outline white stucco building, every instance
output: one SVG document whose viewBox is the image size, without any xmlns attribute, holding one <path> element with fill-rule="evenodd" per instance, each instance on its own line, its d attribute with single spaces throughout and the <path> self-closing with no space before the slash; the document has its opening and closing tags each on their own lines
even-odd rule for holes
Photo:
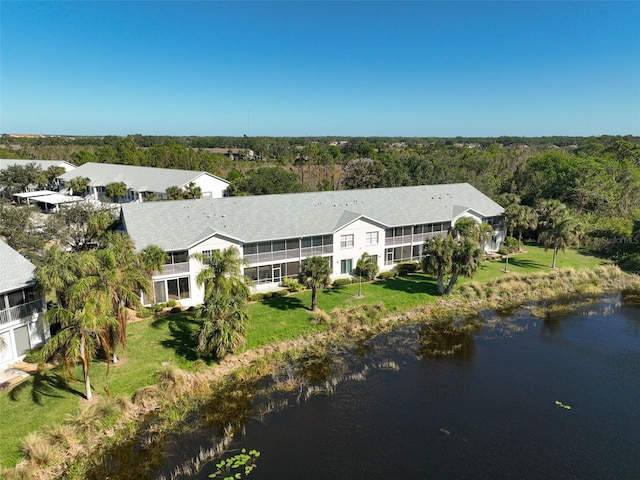
<svg viewBox="0 0 640 480">
<path fill-rule="evenodd" d="M 34 265 L 17 252 L 0 240 L 0 295 L 0 366 L 8 365 L 21 359 L 31 349 L 40 345 L 50 337 L 43 318 L 46 306 L 43 296 L 34 287 Z"/>
<path fill-rule="evenodd" d="M 184 307 L 203 302 L 203 292 L 194 279 L 203 266 L 191 255 L 236 246 L 247 263 L 243 273 L 253 281 L 252 290 L 257 291 L 277 288 L 283 277 L 297 277 L 302 260 L 311 256 L 324 256 L 330 261 L 333 278 L 351 274 L 363 252 L 374 257 L 382 272 L 403 261 L 421 259 L 424 240 L 439 235 L 446 235 L 448 229 L 460 218 L 467 216 L 494 226 L 494 235 L 486 250 L 497 250 L 504 236 L 504 209 L 472 186 L 466 183 L 456 184 L 338 191 L 144 203 L 123 205 L 121 216 L 124 228 L 133 239 L 138 250 L 150 245 L 157 245 L 169 252 L 170 260 L 154 278 L 156 301 L 179 300 Z"/>
<path fill-rule="evenodd" d="M 66 188 L 69 181 L 77 177 L 88 178 L 89 180 L 86 192 L 73 192 L 77 194 L 83 193 L 97 199 L 102 199 L 105 195 L 105 187 L 111 183 L 123 182 L 127 187 L 126 197 L 119 199 L 119 203 L 142 202 L 149 197 L 157 197 L 167 199 L 166 191 L 169 187 L 176 186 L 185 190 L 192 183 L 201 189 L 202 198 L 220 198 L 225 195 L 229 185 L 227 181 L 207 172 L 126 165 L 88 162 L 58 177 L 61 189 Z"/>
</svg>

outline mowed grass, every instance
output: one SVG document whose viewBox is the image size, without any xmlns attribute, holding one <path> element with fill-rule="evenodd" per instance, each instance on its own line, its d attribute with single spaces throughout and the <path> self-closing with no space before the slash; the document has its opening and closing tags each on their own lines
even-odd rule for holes
<svg viewBox="0 0 640 480">
<path fill-rule="evenodd" d="M 105 361 L 97 359 L 91 367 L 91 380 L 95 394 L 131 397 L 139 388 L 156 383 L 158 371 L 167 364 L 190 370 L 196 358 L 192 334 L 198 327 L 190 313 L 156 317 L 131 323 L 128 328 L 128 344 L 120 362 L 110 367 L 108 374 Z M 51 370 L 34 376 L 13 389 L 0 393 L 0 466 L 13 466 L 21 458 L 19 443 L 29 432 L 41 430 L 76 414 L 84 402 L 83 384 L 78 381 L 65 382 L 59 370 Z M 355 284 L 318 291 L 318 306 L 327 313 L 336 308 L 347 308 L 361 304 L 383 303 L 387 312 L 402 312 L 421 304 L 435 301 L 436 293 L 435 280 L 419 273 L 408 276 L 361 285 L 362 298 L 357 297 L 360 286 Z M 246 328 L 247 349 L 253 349 L 272 343 L 296 338 L 326 328 L 310 323 L 311 292 L 307 291 L 294 295 L 250 304 L 248 308 L 249 318 Z M 473 280 L 460 279 L 460 283 L 475 281 L 482 282 L 505 275 L 550 270 L 552 251 L 540 247 L 526 245 L 527 252 L 513 256 L 509 261 L 509 273 L 502 272 L 504 261 L 485 262 Z M 558 254 L 557 267 L 594 268 L 605 263 L 602 259 L 569 250 Z M 75 369 L 76 378 L 81 379 L 81 370 Z"/>
</svg>

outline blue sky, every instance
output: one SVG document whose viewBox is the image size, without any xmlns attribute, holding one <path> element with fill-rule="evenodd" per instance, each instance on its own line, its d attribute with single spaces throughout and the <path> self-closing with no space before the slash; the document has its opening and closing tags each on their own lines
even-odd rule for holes
<svg viewBox="0 0 640 480">
<path fill-rule="evenodd" d="M 640 135 L 640 2 L 313 2 L 111 1 L 53 2 L 1 0 L 0 133 L 34 133 L 80 135 L 124 135 L 138 133 L 151 135 L 352 136 L 442 136 Z"/>
</svg>

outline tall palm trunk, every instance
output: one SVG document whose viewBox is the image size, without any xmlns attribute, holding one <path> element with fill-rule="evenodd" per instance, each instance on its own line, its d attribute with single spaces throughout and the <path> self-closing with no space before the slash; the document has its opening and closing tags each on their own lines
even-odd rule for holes
<svg viewBox="0 0 640 480">
<path fill-rule="evenodd" d="M 316 311 L 317 309 L 317 289 L 316 287 L 312 287 L 312 311 Z"/>
<path fill-rule="evenodd" d="M 458 273 L 453 273 L 450 279 L 446 289 L 446 294 L 450 294 L 452 292 L 453 288 L 457 281 L 458 277 Z"/>
<path fill-rule="evenodd" d="M 90 359 L 88 355 L 86 344 L 86 338 L 83 333 L 80 340 L 80 354 L 82 361 L 82 366 L 85 386 L 86 396 L 86 400 L 91 400 L 92 396 L 90 381 L 89 372 L 89 365 Z"/>
</svg>

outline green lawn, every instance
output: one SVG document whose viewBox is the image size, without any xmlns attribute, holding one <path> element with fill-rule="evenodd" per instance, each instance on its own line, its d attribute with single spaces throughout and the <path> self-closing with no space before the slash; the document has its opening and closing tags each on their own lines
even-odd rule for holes
<svg viewBox="0 0 640 480">
<path fill-rule="evenodd" d="M 95 362 L 91 371 L 92 384 L 96 393 L 103 394 L 107 386 L 112 396 L 124 395 L 131 396 L 137 389 L 156 382 L 156 374 L 163 364 L 171 364 L 188 370 L 196 358 L 191 333 L 196 327 L 190 314 L 168 315 L 129 324 L 127 349 L 118 365 L 112 365 L 107 376 L 105 362 Z M 0 466 L 14 465 L 20 458 L 18 441 L 28 433 L 60 421 L 77 411 L 84 394 L 82 383 L 71 381 L 67 386 L 58 371 L 50 371 L 24 382 L 12 391 L 0 393 Z M 383 302 L 387 312 L 407 310 L 417 305 L 434 301 L 436 289 L 434 280 L 420 273 L 385 281 L 362 284 L 363 298 L 356 298 L 359 286 L 355 284 L 319 292 L 318 303 L 321 309 L 328 312 L 337 307 L 348 307 L 360 304 Z M 274 342 L 293 338 L 324 328 L 310 324 L 311 293 L 307 292 L 249 305 L 249 320 L 247 324 L 247 348 L 252 349 Z M 527 252 L 511 257 L 509 271 L 515 273 L 528 273 L 547 270 L 551 264 L 552 252 L 533 246 L 526 246 Z M 558 267 L 592 268 L 605 263 L 601 259 L 569 250 L 558 254 Z M 504 261 L 485 262 L 474 280 L 483 281 L 513 273 L 503 273 Z M 460 283 L 471 281 L 462 278 Z"/>
</svg>

